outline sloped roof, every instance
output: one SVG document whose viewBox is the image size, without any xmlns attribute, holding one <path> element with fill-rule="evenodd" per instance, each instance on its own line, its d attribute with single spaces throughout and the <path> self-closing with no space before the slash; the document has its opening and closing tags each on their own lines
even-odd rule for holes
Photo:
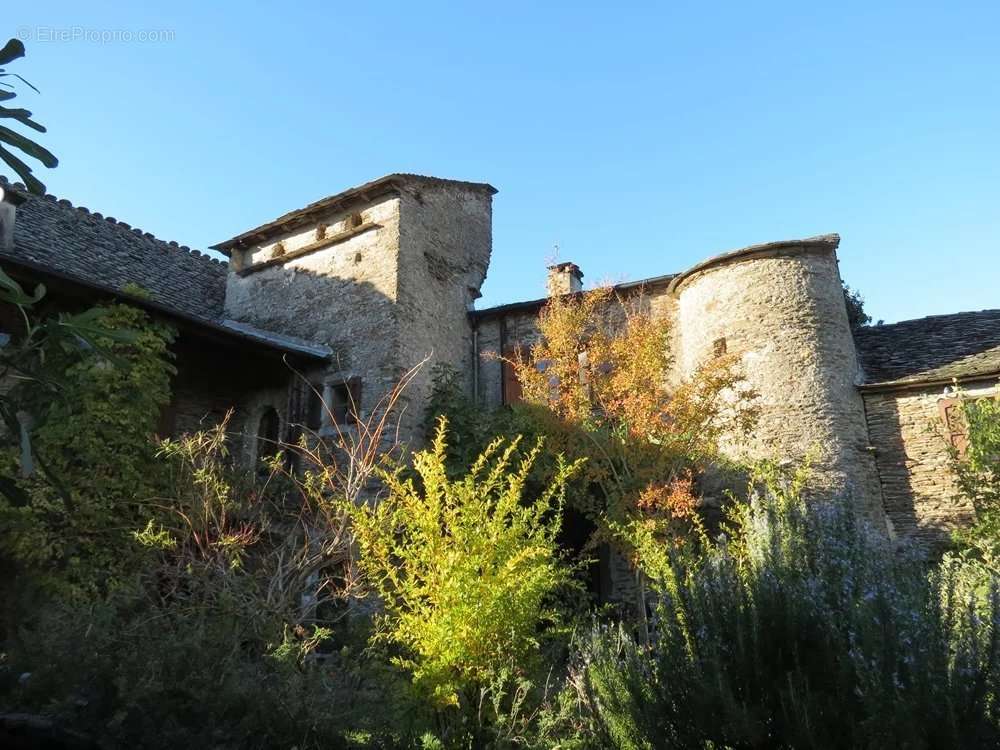
<svg viewBox="0 0 1000 750">
<path fill-rule="evenodd" d="M 891 324 L 866 327 L 856 332 L 855 339 L 865 376 L 866 387 L 883 386 L 904 386 L 910 384 L 949 381 L 954 378 L 963 379 L 992 376 L 1000 374 L 1000 309 L 928 317 Z"/>
<path fill-rule="evenodd" d="M 146 290 L 155 302 L 181 313 L 212 320 L 220 318 L 223 310 L 227 269 L 225 263 L 175 242 L 166 242 L 127 224 L 49 195 L 43 197 L 28 194 L 15 184 L 24 201 L 17 208 L 13 247 L 0 255 L 16 262 L 25 261 L 112 291 L 120 291 L 128 283 L 136 284 Z M 5 188 L 11 187 L 10 183 L 1 179 Z"/>
<path fill-rule="evenodd" d="M 283 232 L 309 222 L 317 216 L 340 210 L 345 210 L 349 207 L 397 190 L 406 185 L 417 185 L 459 187 L 492 195 L 498 192 L 496 188 L 487 183 L 472 182 L 440 178 L 409 173 L 393 173 L 316 201 L 304 207 L 289 212 L 269 222 L 211 247 L 229 256 L 232 249 L 248 244 L 258 243 Z"/>
<path fill-rule="evenodd" d="M 13 247 L 0 251 L 0 262 L 7 261 L 32 271 L 119 296 L 140 307 L 171 316 L 207 332 L 249 342 L 263 349 L 323 359 L 331 354 L 329 347 L 291 336 L 262 330 L 244 323 L 223 318 L 227 264 L 175 242 L 166 242 L 129 225 L 50 195 L 36 196 L 28 193 L 20 183 L 10 183 L 0 175 L 0 184 L 6 190 L 12 190 L 18 202 Z M 122 290 L 131 282 L 149 293 L 149 299 L 134 296 Z"/>
</svg>

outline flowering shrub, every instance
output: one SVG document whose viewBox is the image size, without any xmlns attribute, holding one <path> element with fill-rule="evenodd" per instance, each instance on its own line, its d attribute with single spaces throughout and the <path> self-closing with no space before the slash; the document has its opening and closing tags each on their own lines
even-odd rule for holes
<svg viewBox="0 0 1000 750">
<path fill-rule="evenodd" d="M 1000 601 L 996 580 L 983 579 L 982 569 L 951 558 L 932 570 L 912 555 L 895 550 L 890 542 L 857 518 L 845 504 L 807 506 L 800 497 L 805 475 L 781 477 L 771 470 L 763 475 L 753 503 L 734 512 L 723 542 L 697 559 L 679 552 L 670 556 L 670 564 L 649 573 L 659 597 L 654 643 L 646 653 L 623 630 L 596 630 L 584 651 L 583 679 L 586 699 L 605 746 L 621 748 L 760 747 L 858 748 L 863 747 L 993 747 L 1000 741 Z"/>
</svg>

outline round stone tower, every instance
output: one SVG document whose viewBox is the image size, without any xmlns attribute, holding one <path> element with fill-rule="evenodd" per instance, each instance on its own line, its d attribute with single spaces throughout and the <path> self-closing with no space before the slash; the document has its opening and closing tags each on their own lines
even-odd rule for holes
<svg viewBox="0 0 1000 750">
<path fill-rule="evenodd" d="M 836 254 L 840 236 L 828 235 L 813 238 L 756 245 L 706 260 L 673 279 L 670 288 L 677 301 L 678 367 L 682 376 L 691 376 L 704 362 L 725 352 L 739 357 L 748 381 L 759 394 L 760 419 L 751 444 L 740 449 L 744 457 L 799 460 L 809 454 L 814 460 L 815 485 L 824 495 L 846 497 L 874 520 L 883 523 L 879 483 L 869 449 L 863 401 L 856 388 L 859 366 L 848 319 Z"/>
</svg>

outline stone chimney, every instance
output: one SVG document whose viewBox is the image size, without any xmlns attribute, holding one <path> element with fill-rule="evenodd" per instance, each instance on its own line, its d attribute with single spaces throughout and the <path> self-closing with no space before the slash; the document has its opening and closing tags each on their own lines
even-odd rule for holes
<svg viewBox="0 0 1000 750">
<path fill-rule="evenodd" d="M 582 291 L 582 283 L 583 273 L 577 265 L 571 262 L 563 262 L 548 267 L 547 292 L 549 296 L 556 296 L 565 294 L 576 293 Z"/>
<path fill-rule="evenodd" d="M 24 198 L 12 190 L 9 185 L 0 183 L 0 250 L 10 250 L 13 245 L 13 236 L 16 212 L 16 206 L 23 202 Z"/>
</svg>

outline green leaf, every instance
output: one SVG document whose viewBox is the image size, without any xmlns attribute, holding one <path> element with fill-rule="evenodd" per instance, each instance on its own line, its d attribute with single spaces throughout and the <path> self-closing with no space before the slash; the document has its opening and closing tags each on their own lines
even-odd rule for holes
<svg viewBox="0 0 1000 750">
<path fill-rule="evenodd" d="M 13 109 L 4 107 L 0 107 L 0 118 L 10 118 L 15 119 L 27 126 L 39 132 L 46 132 L 46 128 L 31 119 L 32 113 L 24 108 Z"/>
<path fill-rule="evenodd" d="M 11 38 L 0 51 L 0 65 L 6 64 L 25 55 L 25 47 L 19 39 Z"/>
<path fill-rule="evenodd" d="M 12 130 L 0 125 L 0 141 L 4 142 L 17 148 L 41 162 L 45 166 L 51 168 L 58 166 L 58 159 L 49 151 L 43 147 L 27 138 Z"/>
<path fill-rule="evenodd" d="M 32 84 L 21 76 L 14 73 L 0 72 L 0 77 L 12 77 L 16 78 L 36 92 L 37 93 L 41 92 Z"/>
<path fill-rule="evenodd" d="M 30 192 L 37 195 L 44 195 L 46 191 L 43 183 L 33 176 L 31 168 L 16 156 L 0 146 L 0 158 L 12 168 L 24 182 Z"/>
<path fill-rule="evenodd" d="M 45 293 L 45 287 L 40 284 L 36 286 L 33 296 L 26 294 L 17 282 L 0 269 L 0 298 L 9 303 L 21 306 L 29 306 L 35 304 L 42 299 Z"/>
</svg>

